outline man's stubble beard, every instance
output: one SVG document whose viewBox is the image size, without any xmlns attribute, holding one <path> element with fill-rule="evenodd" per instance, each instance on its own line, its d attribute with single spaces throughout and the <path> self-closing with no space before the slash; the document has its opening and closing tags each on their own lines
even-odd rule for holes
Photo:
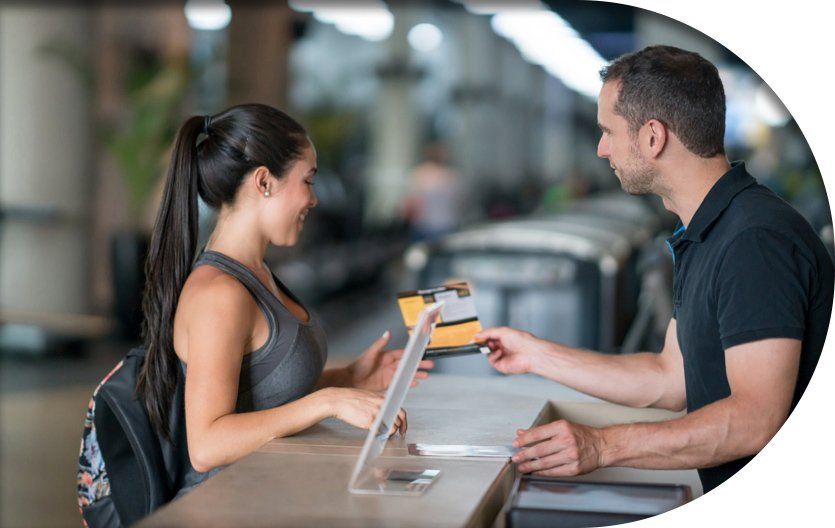
<svg viewBox="0 0 835 528">
<path fill-rule="evenodd" d="M 648 162 L 644 159 L 634 142 L 630 147 L 630 158 L 625 166 L 621 167 L 621 186 L 624 192 L 633 195 L 639 195 L 654 194 L 657 173 Z"/>
</svg>

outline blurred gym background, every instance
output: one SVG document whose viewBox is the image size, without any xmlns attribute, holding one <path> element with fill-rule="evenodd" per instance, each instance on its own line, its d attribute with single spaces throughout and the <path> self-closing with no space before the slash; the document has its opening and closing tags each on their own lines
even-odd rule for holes
<svg viewBox="0 0 835 528">
<path fill-rule="evenodd" d="M 752 174 L 799 209 L 832 250 L 832 221 L 819 171 L 803 136 L 787 111 L 754 71 L 719 44 L 688 27 L 648 11 L 615 4 L 559 0 L 504 3 L 483 1 L 235 2 L 191 0 L 130 7 L 104 2 L 92 7 L 70 2 L 0 3 L 0 421 L 0 526 L 62 526 L 80 523 L 75 502 L 75 466 L 86 403 L 98 380 L 139 340 L 143 261 L 174 133 L 188 115 L 214 113 L 239 102 L 262 102 L 284 109 L 306 126 L 319 154 L 318 207 L 313 210 L 298 247 L 270 250 L 267 263 L 326 324 L 332 365 L 345 364 L 388 328 L 397 347 L 407 337 L 396 304 L 396 292 L 462 279 L 471 281 L 483 325 L 511 324 L 547 338 L 612 353 L 659 349 L 670 314 L 671 261 L 663 243 L 677 220 L 655 198 L 624 195 L 607 161 L 596 158 L 598 70 L 614 57 L 653 44 L 670 44 L 699 52 L 718 66 L 727 92 L 727 149 L 730 160 L 745 159 Z M 494 376 L 483 356 L 438 360 L 437 372 Z M 201 237 L 211 232 L 214 212 L 201 210 Z"/>
</svg>

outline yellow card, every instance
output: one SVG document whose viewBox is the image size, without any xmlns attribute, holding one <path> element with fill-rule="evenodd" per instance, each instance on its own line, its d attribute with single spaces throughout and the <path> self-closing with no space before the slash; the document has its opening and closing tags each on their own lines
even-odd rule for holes
<svg viewBox="0 0 835 528">
<path fill-rule="evenodd" d="M 443 302 L 443 309 L 440 320 L 436 325 L 424 358 L 436 357 L 484 352 L 482 346 L 474 342 L 474 335 L 482 329 L 477 313 L 470 285 L 464 281 L 433 288 L 398 293 L 398 302 L 404 322 L 410 333 L 417 321 L 420 311 L 426 306 L 438 302 Z"/>
</svg>

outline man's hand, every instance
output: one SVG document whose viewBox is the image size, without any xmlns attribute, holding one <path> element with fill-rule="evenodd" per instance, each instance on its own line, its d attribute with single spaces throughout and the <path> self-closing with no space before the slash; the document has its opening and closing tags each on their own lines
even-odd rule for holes
<svg viewBox="0 0 835 528">
<path fill-rule="evenodd" d="M 517 430 L 517 436 L 513 443 L 514 448 L 534 444 L 536 445 L 520 451 L 511 459 L 518 464 L 519 472 L 545 476 L 571 476 L 583 474 L 596 470 L 603 465 L 601 455 L 603 447 L 603 438 L 600 430 L 592 427 L 576 424 L 564 420 L 560 420 L 539 427 Z"/>
<path fill-rule="evenodd" d="M 532 362 L 540 348 L 540 340 L 530 333 L 507 327 L 485 329 L 475 335 L 475 342 L 484 343 L 490 348 L 491 353 L 488 357 L 490 364 L 500 372 L 507 374 L 524 374 L 532 371 Z"/>
<path fill-rule="evenodd" d="M 396 371 L 398 364 L 404 353 L 402 349 L 385 351 L 384 349 L 390 338 L 390 331 L 386 332 L 366 349 L 356 361 L 347 367 L 352 387 L 368 390 L 379 391 L 387 389 Z M 411 384 L 412 388 L 418 384 L 418 380 L 427 378 L 429 373 L 418 369 Z M 419 369 L 430 369 L 434 367 L 434 363 L 430 360 L 422 360 L 419 364 Z"/>
</svg>

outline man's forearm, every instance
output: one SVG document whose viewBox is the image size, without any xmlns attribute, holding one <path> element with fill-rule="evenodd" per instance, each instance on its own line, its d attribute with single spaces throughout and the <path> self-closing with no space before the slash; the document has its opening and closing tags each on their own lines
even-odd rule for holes
<svg viewBox="0 0 835 528">
<path fill-rule="evenodd" d="M 514 447 L 529 446 L 515 454 L 513 458 L 521 471 L 553 476 L 575 475 L 590 472 L 600 467 L 615 466 L 655 469 L 674 469 L 710 467 L 758 453 L 782 426 L 790 411 L 801 350 L 801 341 L 784 338 L 775 338 L 738 345 L 726 350 L 725 359 L 730 395 L 677 419 L 664 422 L 628 424 L 597 428 L 561 420 L 517 432 Z M 556 350 L 546 358 L 551 362 L 542 368 L 556 379 L 571 382 L 571 372 L 582 371 L 585 375 L 578 383 L 617 384 L 611 377 L 612 366 L 618 365 L 621 370 L 634 367 L 633 356 L 601 357 L 586 353 Z M 668 338 L 668 345 L 659 357 L 661 364 L 668 363 L 666 368 L 669 387 L 679 387 L 683 393 L 683 379 L 674 378 L 680 359 Z M 627 383 L 620 396 L 641 394 L 639 389 Z M 608 387 L 587 391 L 606 396 Z M 667 336 L 675 336 L 672 322 Z M 531 355 L 540 355 L 540 351 L 530 347 Z"/>
<path fill-rule="evenodd" d="M 770 440 L 777 428 L 769 426 L 774 420 L 765 419 L 757 409 L 731 396 L 677 419 L 662 422 L 625 424 L 606 427 L 598 431 L 601 437 L 600 450 L 602 467 L 611 466 L 662 469 L 678 469 L 710 467 L 756 453 Z"/>
<path fill-rule="evenodd" d="M 532 361 L 531 372 L 553 380 L 585 393 L 611 402 L 634 407 L 658 407 L 679 410 L 681 406 L 682 396 L 675 391 L 668 390 L 668 378 L 657 353 L 641 353 L 625 355 L 611 355 L 580 349 L 571 348 L 559 344 L 542 341 L 541 348 Z"/>
</svg>

